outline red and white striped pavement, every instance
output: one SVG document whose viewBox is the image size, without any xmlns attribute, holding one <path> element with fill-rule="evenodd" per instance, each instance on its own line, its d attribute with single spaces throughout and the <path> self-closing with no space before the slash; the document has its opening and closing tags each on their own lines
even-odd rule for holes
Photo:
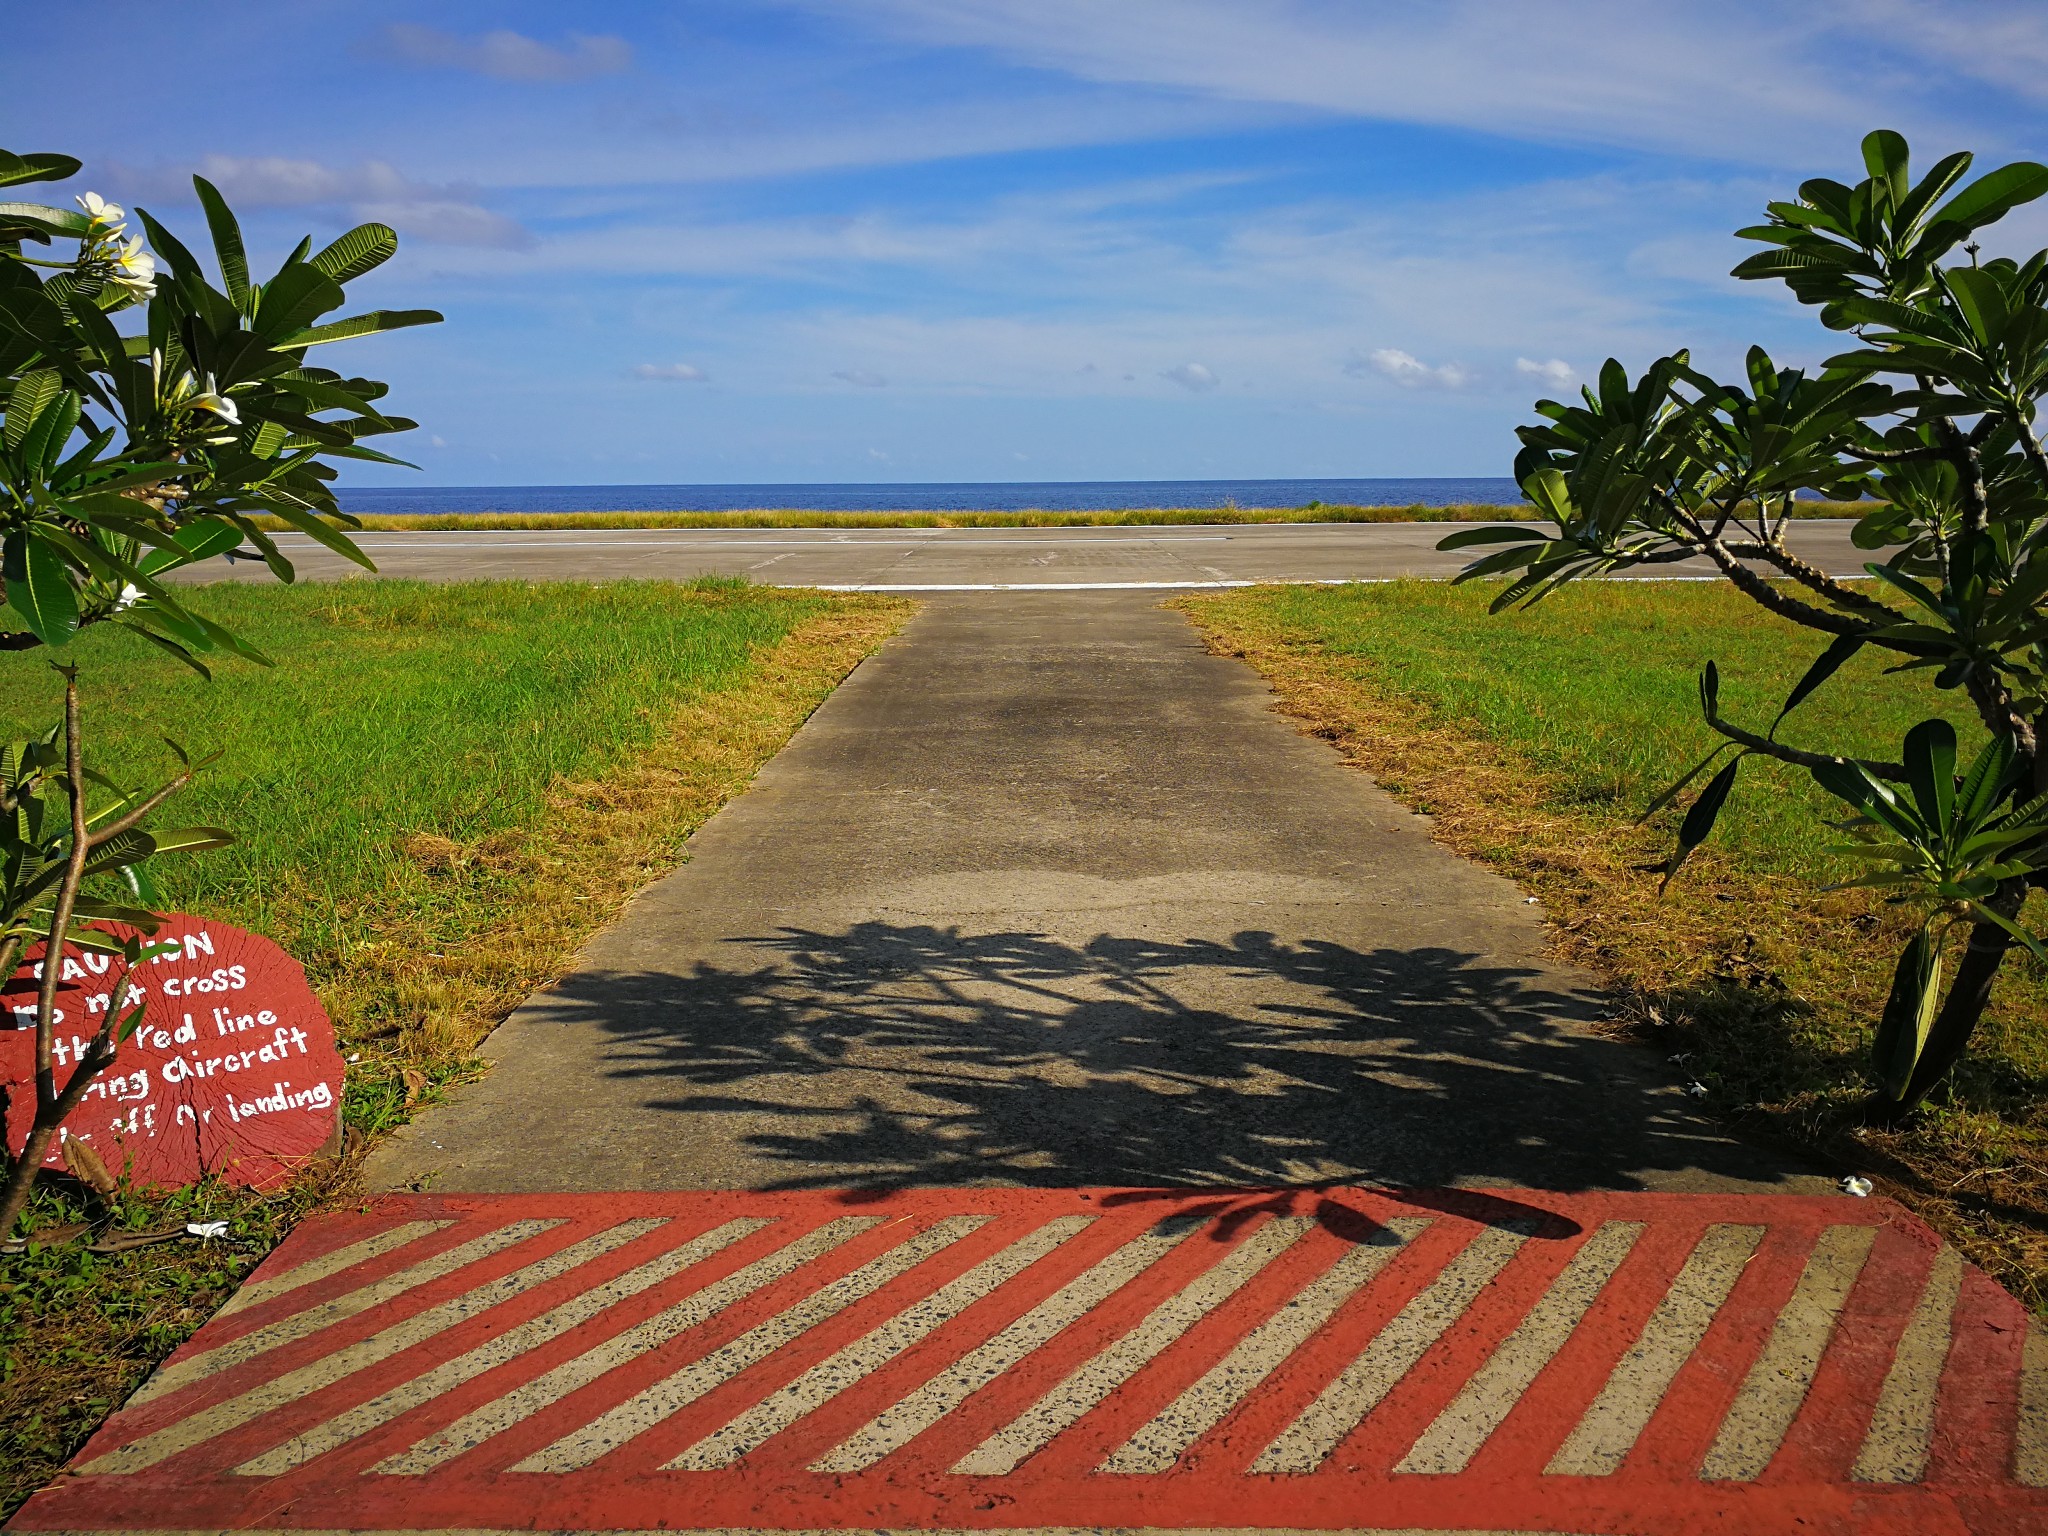
<svg viewBox="0 0 2048 1536">
<path fill-rule="evenodd" d="M 307 1222 L 12 1523 L 19 1530 L 1360 1530 L 1627 1533 L 2048 1533 L 2048 1338 L 2015 1301 L 1896 1206 L 1877 1200 L 1712 1195 L 1007 1189 L 962 1191 L 389 1196 Z"/>
</svg>

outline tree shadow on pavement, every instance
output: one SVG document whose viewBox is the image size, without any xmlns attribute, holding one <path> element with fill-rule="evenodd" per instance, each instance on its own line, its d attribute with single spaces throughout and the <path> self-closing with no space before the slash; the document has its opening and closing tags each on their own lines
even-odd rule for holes
<svg viewBox="0 0 2048 1536">
<path fill-rule="evenodd" d="M 1602 1010 L 1598 995 L 1544 987 L 1538 974 L 1446 948 L 1361 950 L 1246 931 L 1228 941 L 1102 936 L 1081 944 L 1023 931 L 979 934 L 935 926 L 864 923 L 840 934 L 792 929 L 742 941 L 763 963 L 647 973 L 577 972 L 534 1003 L 540 1021 L 602 1029 L 606 1074 L 641 1085 L 644 1108 L 675 1113 L 677 1135 L 723 1141 L 723 1165 L 754 1164 L 746 1183 L 765 1188 L 884 1188 L 981 1184 L 1245 1187 L 1358 1183 L 1434 1188 L 1462 1181 L 1562 1189 L 1639 1187 L 1653 1170 L 1685 1169 L 1765 1181 L 1783 1172 L 1783 1162 L 1730 1139 L 1693 1115 L 1649 1052 L 1584 1031 Z"/>
</svg>

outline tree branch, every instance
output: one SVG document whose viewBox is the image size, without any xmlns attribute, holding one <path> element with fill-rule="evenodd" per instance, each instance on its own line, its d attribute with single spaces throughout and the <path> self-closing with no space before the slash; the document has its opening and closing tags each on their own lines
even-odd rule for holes
<svg viewBox="0 0 2048 1536">
<path fill-rule="evenodd" d="M 1846 758 L 1794 748 L 1727 722 L 1715 711 L 1708 711 L 1705 722 L 1718 733 L 1755 753 L 1807 768 L 1830 766 L 1860 766 L 1875 776 L 1891 782 L 1906 783 L 1906 772 L 1902 764 Z"/>
<path fill-rule="evenodd" d="M 1876 638 L 1875 626 L 1865 621 L 1830 612 L 1800 601 L 1776 590 L 1766 581 L 1741 563 L 1720 539 L 1703 539 L 1703 549 L 1738 589 L 1769 610 L 1796 623 L 1837 635 L 1862 637 L 1878 644 L 1886 643 Z"/>
<path fill-rule="evenodd" d="M 137 825 L 172 796 L 190 782 L 192 775 L 188 769 L 167 783 L 118 820 L 102 828 L 87 839 L 87 848 L 96 848 Z"/>
<path fill-rule="evenodd" d="M 1885 623 L 1898 622 L 1898 612 L 1879 600 L 1845 585 L 1791 552 L 1781 543 L 1766 541 L 1727 543 L 1729 552 L 1739 558 L 1763 559 L 1800 584 L 1838 604 Z"/>
<path fill-rule="evenodd" d="M 1938 460 L 1947 456 L 1941 448 L 1924 445 L 1909 449 L 1865 449 L 1850 445 L 1844 445 L 1841 451 L 1860 461 L 1870 463 L 1888 463 Z"/>
</svg>

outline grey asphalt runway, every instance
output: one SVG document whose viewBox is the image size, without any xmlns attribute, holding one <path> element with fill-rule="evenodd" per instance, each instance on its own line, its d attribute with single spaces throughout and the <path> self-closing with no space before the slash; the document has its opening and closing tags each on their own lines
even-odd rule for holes
<svg viewBox="0 0 2048 1536">
<path fill-rule="evenodd" d="M 1437 551 L 1438 540 L 1470 523 L 1385 523 L 1011 529 L 490 530 L 361 534 L 358 543 L 385 575 L 426 580 L 499 579 L 553 580 L 682 579 L 705 574 L 743 575 L 762 584 L 905 592 L 1061 589 L 1183 589 L 1271 582 L 1331 582 L 1453 576 L 1471 556 Z M 1789 542 L 1802 555 L 1835 574 L 1859 575 L 1869 555 L 1852 547 L 1847 520 L 1795 523 Z M 365 573 L 299 535 L 279 538 L 303 577 L 324 580 Z M 212 562 L 192 579 L 267 580 L 261 564 Z M 1702 561 L 1651 568 L 1648 575 L 1713 578 L 1713 567 Z"/>
</svg>

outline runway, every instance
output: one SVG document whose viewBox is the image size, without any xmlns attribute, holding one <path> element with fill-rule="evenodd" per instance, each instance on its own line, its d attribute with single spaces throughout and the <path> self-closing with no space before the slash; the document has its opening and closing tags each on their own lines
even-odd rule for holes
<svg viewBox="0 0 2048 1536">
<path fill-rule="evenodd" d="M 1098 589 L 1191 589 L 1267 583 L 1321 583 L 1451 577 L 1471 559 L 1471 552 L 1439 552 L 1437 542 L 1472 523 L 1433 522 L 1014 529 L 475 530 L 362 534 L 357 542 L 383 575 L 433 581 L 484 579 L 556 580 L 685 579 L 706 574 L 739 575 L 767 585 L 901 592 Z M 1789 541 L 1794 550 L 1835 575 L 1860 575 L 1870 555 L 1850 543 L 1851 521 L 1817 520 L 1794 524 Z M 367 573 L 301 535 L 277 539 L 304 579 L 328 580 Z M 260 563 L 216 561 L 185 576 L 200 581 L 269 579 Z M 1703 560 L 1650 568 L 1657 577 L 1715 579 L 1712 564 Z"/>
</svg>

